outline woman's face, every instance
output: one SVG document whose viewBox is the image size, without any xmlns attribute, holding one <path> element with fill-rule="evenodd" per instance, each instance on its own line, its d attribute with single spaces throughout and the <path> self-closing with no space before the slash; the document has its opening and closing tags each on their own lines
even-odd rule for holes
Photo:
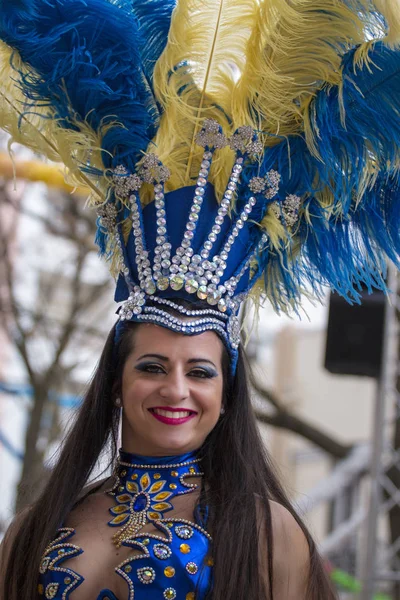
<svg viewBox="0 0 400 600">
<path fill-rule="evenodd" d="M 165 456 L 189 452 L 199 448 L 216 424 L 220 416 L 223 388 L 222 362 L 223 344 L 215 332 L 207 331 L 197 336 L 186 336 L 152 324 L 140 324 L 134 332 L 134 347 L 125 364 L 122 377 L 122 401 L 123 409 L 122 432 L 122 446 L 125 451 L 143 455 L 158 456 Z"/>
</svg>

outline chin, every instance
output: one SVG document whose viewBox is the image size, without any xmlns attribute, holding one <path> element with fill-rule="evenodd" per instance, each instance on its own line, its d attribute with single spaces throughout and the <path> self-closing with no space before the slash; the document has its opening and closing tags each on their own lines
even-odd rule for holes
<svg viewBox="0 0 400 600">
<path fill-rule="evenodd" d="M 168 454 L 183 454 L 189 452 L 198 448 L 202 444 L 191 438 L 187 438 L 171 436 L 161 440 L 159 437 L 155 442 L 157 446 L 168 452 Z"/>
</svg>

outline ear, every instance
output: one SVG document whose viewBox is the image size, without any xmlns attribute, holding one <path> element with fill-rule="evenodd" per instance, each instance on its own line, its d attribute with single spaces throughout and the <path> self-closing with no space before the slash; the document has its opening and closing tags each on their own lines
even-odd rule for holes
<svg viewBox="0 0 400 600">
<path fill-rule="evenodd" d="M 117 397 L 121 397 L 122 393 L 121 387 L 119 381 L 115 380 L 112 387 L 112 398 L 114 402 Z"/>
</svg>

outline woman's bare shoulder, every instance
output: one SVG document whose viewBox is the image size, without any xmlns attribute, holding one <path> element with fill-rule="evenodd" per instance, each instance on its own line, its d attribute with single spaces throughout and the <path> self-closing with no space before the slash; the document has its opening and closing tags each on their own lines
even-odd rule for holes
<svg viewBox="0 0 400 600">
<path fill-rule="evenodd" d="M 269 503 L 271 514 L 273 541 L 273 583 L 274 597 L 290 600 L 305 600 L 307 596 L 307 590 L 309 578 L 310 556 L 308 541 L 302 529 L 290 511 L 282 505 L 270 499 Z M 260 535 L 260 558 L 265 572 L 268 558 L 267 535 Z M 262 520 L 262 526 L 266 523 L 265 516 Z M 261 530 L 267 531 L 263 526 Z"/>
<path fill-rule="evenodd" d="M 274 552 L 275 556 L 274 563 L 276 559 L 278 565 L 287 563 L 288 558 L 293 557 L 297 565 L 307 567 L 309 560 L 309 547 L 307 539 L 301 527 L 295 518 L 289 510 L 280 504 L 274 501 L 270 501 L 270 503 L 274 541 Z"/>
</svg>

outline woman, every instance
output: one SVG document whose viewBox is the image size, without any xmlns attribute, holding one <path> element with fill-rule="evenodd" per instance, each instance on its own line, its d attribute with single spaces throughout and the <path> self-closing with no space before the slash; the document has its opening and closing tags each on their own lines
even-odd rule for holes
<svg viewBox="0 0 400 600">
<path fill-rule="evenodd" d="M 123 303 L 94 378 L 50 480 L 40 499 L 21 516 L 6 538 L 3 550 L 3 597 L 8 600 L 166 598 L 229 600 L 328 600 L 334 596 L 312 539 L 284 495 L 260 442 L 250 404 L 240 333 L 239 311 L 244 299 L 269 299 L 277 310 L 299 309 L 302 291 L 309 285 L 318 294 L 326 283 L 351 301 L 359 301 L 361 284 L 384 288 L 384 255 L 399 263 L 398 200 L 400 53 L 398 49 L 400 17 L 394 2 L 353 3 L 264 0 L 202 2 L 201 10 L 192 0 L 132 2 L 120 0 L 3 1 L 0 22 L 2 69 L 0 123 L 18 141 L 68 165 L 70 179 L 90 187 L 99 218 L 96 240 L 117 281 L 115 300 Z M 88 489 L 84 487 L 107 441 L 111 441 L 115 478 Z M 116 460 L 117 430 L 122 407 L 122 451 Z"/>
<path fill-rule="evenodd" d="M 69 558 L 64 557 L 55 564 L 61 571 L 48 570 L 40 577 L 39 590 L 48 590 L 48 597 L 43 592 L 38 598 L 51 597 L 51 583 L 60 584 L 53 598 L 61 598 L 63 592 L 73 584 L 66 597 L 74 599 L 108 598 L 121 600 L 129 597 L 127 581 L 133 581 L 136 598 L 272 598 L 283 599 L 334 598 L 312 539 L 289 503 L 271 468 L 258 435 L 247 388 L 244 358 L 241 353 L 235 378 L 230 375 L 229 358 L 223 344 L 214 332 L 208 331 L 196 336 L 185 336 L 153 324 L 127 325 L 114 355 L 114 330 L 110 335 L 94 378 L 50 480 L 40 498 L 27 514 L 15 539 L 7 572 L 3 569 L 5 590 L 3 598 L 36 598 L 39 570 L 61 550 L 69 551 L 68 542 L 78 547 Z M 111 477 L 84 494 L 82 502 L 75 501 L 110 436 L 115 457 L 120 411 L 122 415 L 122 450 L 120 458 L 124 465 L 116 469 L 125 494 L 129 484 L 148 474 L 151 482 L 147 486 L 153 511 L 163 502 L 170 505 L 159 509 L 161 522 L 151 518 L 135 533 L 137 542 L 125 543 L 123 524 L 110 528 L 113 507 L 126 505 L 107 493 L 116 481 Z M 73 535 L 43 555 L 43 540 L 51 539 L 60 523 L 74 531 Z M 161 523 L 174 523 L 170 544 Z M 188 523 L 197 523 L 195 534 L 184 536 Z M 161 492 L 151 494 L 151 486 L 166 480 Z M 149 583 L 137 577 L 140 570 L 150 572 Z M 179 477 L 183 472 L 190 475 L 183 481 L 194 488 L 183 486 Z M 157 502 L 154 497 L 166 490 L 167 495 Z M 113 570 L 122 563 L 122 577 Z M 146 548 L 151 556 L 138 559 Z M 150 544 L 144 547 L 137 544 L 150 539 Z M 212 578 L 213 591 L 206 594 Z M 124 463 L 144 465 L 150 466 L 131 467 Z M 4 544 L 6 549 L 12 545 L 11 539 Z M 26 548 L 31 550 L 27 563 Z M 196 573 L 187 571 L 189 564 Z M 190 463 L 180 468 L 179 463 Z"/>
</svg>

